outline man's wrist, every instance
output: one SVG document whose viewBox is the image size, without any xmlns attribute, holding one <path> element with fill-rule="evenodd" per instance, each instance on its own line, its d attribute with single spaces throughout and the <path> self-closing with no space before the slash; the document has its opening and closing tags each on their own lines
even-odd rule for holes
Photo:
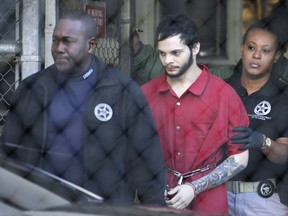
<svg viewBox="0 0 288 216">
<path fill-rule="evenodd" d="M 196 196 L 197 194 L 198 196 L 198 193 L 195 186 L 192 182 L 186 182 L 185 184 L 190 186 L 190 188 L 191 186 L 194 192 Z"/>
</svg>

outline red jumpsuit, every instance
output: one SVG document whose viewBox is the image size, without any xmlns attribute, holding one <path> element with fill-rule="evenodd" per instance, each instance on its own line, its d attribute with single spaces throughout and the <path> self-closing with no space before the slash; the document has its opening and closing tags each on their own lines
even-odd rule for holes
<svg viewBox="0 0 288 216">
<path fill-rule="evenodd" d="M 142 86 L 145 95 L 151 108 L 160 138 L 166 166 L 171 169 L 176 171 L 182 173 L 204 168 L 208 165 L 212 167 L 215 163 L 219 164 L 224 159 L 231 155 L 241 153 L 238 149 L 239 146 L 231 143 L 230 137 L 234 135 L 232 129 L 237 126 L 248 126 L 249 120 L 245 108 L 236 92 L 229 85 L 219 78 L 209 73 L 205 66 L 202 66 L 202 73 L 180 98 L 175 94 L 167 82 L 164 74 L 150 81 Z M 192 201 L 192 209 L 201 212 L 214 214 L 223 213 L 227 213 L 228 207 L 225 183 L 210 190 L 201 193 Z M 200 178 L 213 170 L 213 168 L 208 170 L 183 179 L 183 183 L 192 181 Z M 167 172 L 169 187 L 175 187 L 179 178 L 174 174 Z"/>
</svg>

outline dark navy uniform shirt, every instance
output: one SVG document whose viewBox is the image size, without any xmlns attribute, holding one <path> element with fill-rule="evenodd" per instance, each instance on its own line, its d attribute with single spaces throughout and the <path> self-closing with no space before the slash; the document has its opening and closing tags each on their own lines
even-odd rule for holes
<svg viewBox="0 0 288 216">
<path fill-rule="evenodd" d="M 94 60 L 89 69 L 82 74 L 74 77 L 61 72 L 57 74 L 57 85 L 53 92 L 53 94 L 50 107 L 49 106 L 48 121 L 47 146 L 49 152 L 46 156 L 43 166 L 44 169 L 54 174 L 72 182 L 78 185 L 82 185 L 84 180 L 83 177 L 83 169 L 84 171 L 83 163 L 79 154 L 83 143 L 82 136 L 83 138 L 84 110 L 85 103 L 90 96 L 94 89 L 97 72 L 93 70 L 95 62 Z"/>
</svg>

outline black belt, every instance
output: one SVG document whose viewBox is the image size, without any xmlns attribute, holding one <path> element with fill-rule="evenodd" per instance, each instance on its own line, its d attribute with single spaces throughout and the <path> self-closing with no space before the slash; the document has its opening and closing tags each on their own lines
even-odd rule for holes
<svg viewBox="0 0 288 216">
<path fill-rule="evenodd" d="M 170 173 L 172 173 L 179 178 L 177 185 L 181 185 L 183 181 L 183 179 L 193 176 L 193 175 L 201 173 L 208 170 L 216 167 L 217 165 L 217 163 L 211 163 L 213 164 L 208 164 L 206 167 L 198 169 L 192 171 L 184 172 L 186 173 L 181 173 L 168 167 L 166 167 Z"/>
</svg>

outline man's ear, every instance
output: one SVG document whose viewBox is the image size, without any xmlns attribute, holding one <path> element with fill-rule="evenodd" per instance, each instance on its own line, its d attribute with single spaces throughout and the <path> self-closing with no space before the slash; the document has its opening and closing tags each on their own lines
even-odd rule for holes
<svg viewBox="0 0 288 216">
<path fill-rule="evenodd" d="M 194 44 L 192 48 L 192 52 L 195 57 L 199 52 L 200 50 L 200 43 L 199 42 L 195 44 Z"/>
<path fill-rule="evenodd" d="M 90 39 L 89 37 L 88 44 L 89 48 L 88 46 L 88 52 L 91 53 L 93 53 L 96 46 L 96 38 L 95 37 L 91 37 Z"/>
</svg>

